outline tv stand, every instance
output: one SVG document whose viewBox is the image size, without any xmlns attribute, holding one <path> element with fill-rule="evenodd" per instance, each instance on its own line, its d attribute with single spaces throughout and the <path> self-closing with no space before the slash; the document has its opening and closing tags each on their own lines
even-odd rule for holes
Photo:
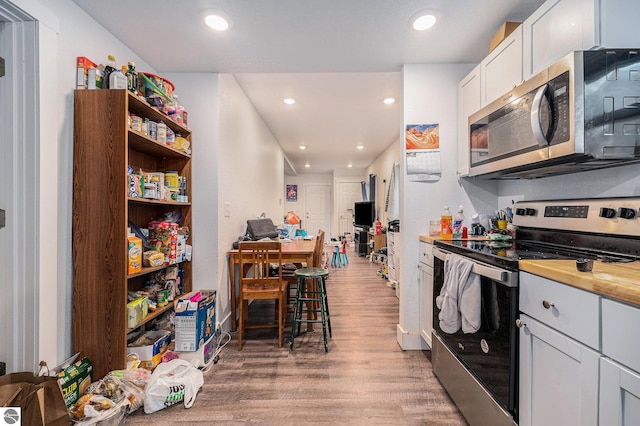
<svg viewBox="0 0 640 426">
<path fill-rule="evenodd" d="M 358 256 L 365 257 L 368 255 L 368 227 L 355 227 L 355 239 L 354 237 L 355 244 L 355 249 Z"/>
</svg>

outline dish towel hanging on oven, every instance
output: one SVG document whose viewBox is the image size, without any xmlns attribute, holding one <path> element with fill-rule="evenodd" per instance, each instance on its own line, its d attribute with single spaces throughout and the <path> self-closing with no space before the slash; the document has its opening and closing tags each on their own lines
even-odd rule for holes
<svg viewBox="0 0 640 426">
<path fill-rule="evenodd" d="M 458 255 L 452 254 L 446 254 L 444 265 L 444 282 L 440 293 L 436 298 L 436 306 L 441 310 L 439 314 L 439 324 L 442 331 L 451 334 L 455 333 L 461 328 L 464 333 L 474 333 L 479 330 L 481 319 L 481 294 L 480 277 L 472 272 L 473 262 Z"/>
</svg>

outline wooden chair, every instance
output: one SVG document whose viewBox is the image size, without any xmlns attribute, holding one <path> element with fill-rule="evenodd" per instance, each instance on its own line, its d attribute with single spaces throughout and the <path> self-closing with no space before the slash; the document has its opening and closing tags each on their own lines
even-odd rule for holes
<svg viewBox="0 0 640 426">
<path fill-rule="evenodd" d="M 238 343 L 238 350 L 242 350 L 244 329 L 265 328 L 278 328 L 278 346 L 283 347 L 283 330 L 286 318 L 287 283 L 282 277 L 282 256 L 281 243 L 276 241 L 239 242 L 238 246 L 241 277 L 240 276 L 239 305 Z M 267 300 L 273 298 L 276 302 L 276 323 L 260 324 L 248 324 L 248 300 Z"/>
</svg>

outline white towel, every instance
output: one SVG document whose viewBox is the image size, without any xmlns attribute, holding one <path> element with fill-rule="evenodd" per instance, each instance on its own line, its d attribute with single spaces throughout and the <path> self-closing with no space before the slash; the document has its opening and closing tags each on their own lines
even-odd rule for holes
<svg viewBox="0 0 640 426">
<path fill-rule="evenodd" d="M 436 306 L 441 310 L 439 314 L 439 324 L 442 331 L 451 334 L 456 333 L 462 327 L 464 333 L 475 333 L 480 327 L 480 277 L 471 272 L 473 262 L 455 254 L 448 254 L 445 259 L 444 266 L 444 283 L 439 295 L 436 299 Z"/>
</svg>

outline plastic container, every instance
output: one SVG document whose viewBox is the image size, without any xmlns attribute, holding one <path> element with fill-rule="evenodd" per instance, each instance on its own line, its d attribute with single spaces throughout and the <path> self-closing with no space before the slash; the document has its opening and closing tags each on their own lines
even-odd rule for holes
<svg viewBox="0 0 640 426">
<path fill-rule="evenodd" d="M 429 235 L 432 236 L 439 236 L 440 234 L 440 221 L 438 220 L 430 220 L 429 225 Z"/>
<path fill-rule="evenodd" d="M 452 215 L 450 210 L 448 206 L 445 206 L 444 210 L 441 216 L 440 225 L 440 237 L 444 239 L 452 239 Z"/>
<path fill-rule="evenodd" d="M 127 78 L 121 70 L 115 70 L 109 74 L 109 89 L 127 89 Z"/>
<path fill-rule="evenodd" d="M 464 219 L 463 206 L 459 206 L 459 208 L 453 220 L 452 229 L 452 237 L 459 239 L 463 237 L 463 223 Z"/>
</svg>

